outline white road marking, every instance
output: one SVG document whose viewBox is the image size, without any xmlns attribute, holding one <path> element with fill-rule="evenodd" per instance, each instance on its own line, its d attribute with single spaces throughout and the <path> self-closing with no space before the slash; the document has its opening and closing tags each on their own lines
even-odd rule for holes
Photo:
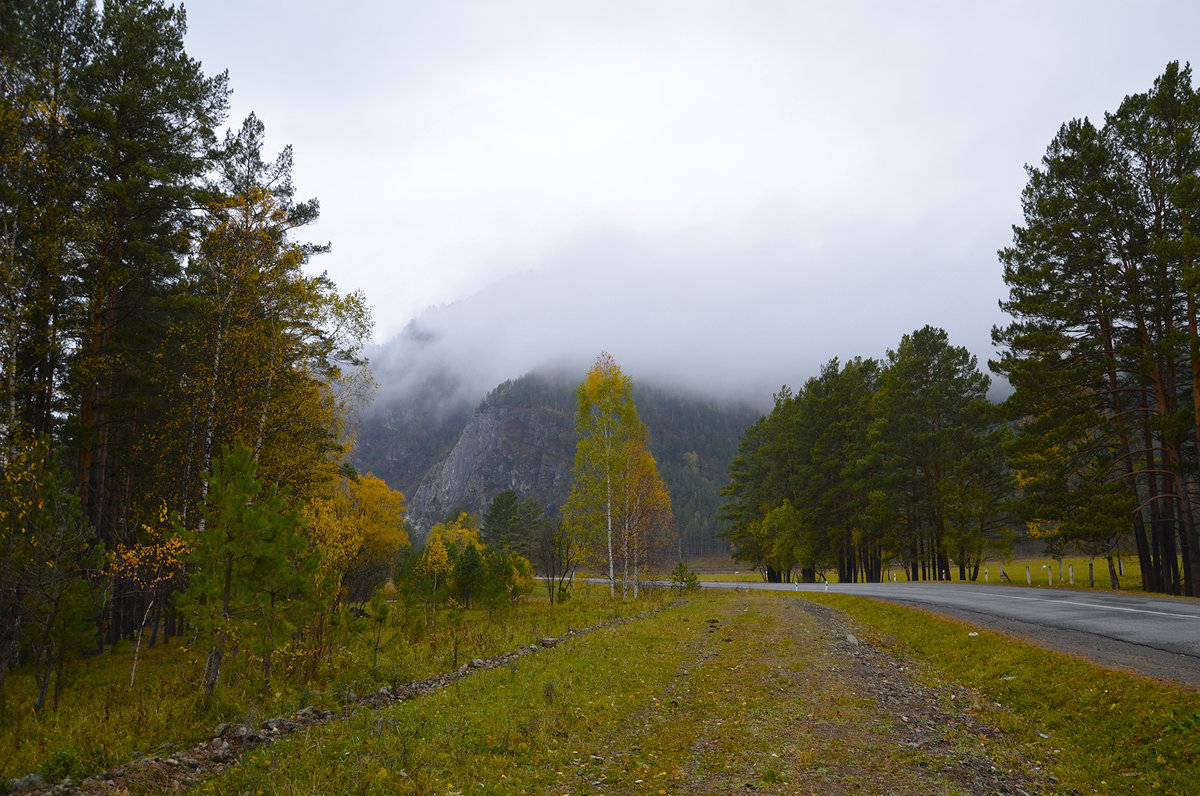
<svg viewBox="0 0 1200 796">
<path fill-rule="evenodd" d="M 983 597 L 1030 601 L 1037 601 L 1055 604 L 1073 605 L 1092 609 L 1120 611 L 1150 614 L 1154 615 L 1200 621 L 1200 616 L 1192 614 L 1183 614 L 1153 610 L 1066 600 L 998 594 L 971 592 L 962 592 Z"/>
</svg>

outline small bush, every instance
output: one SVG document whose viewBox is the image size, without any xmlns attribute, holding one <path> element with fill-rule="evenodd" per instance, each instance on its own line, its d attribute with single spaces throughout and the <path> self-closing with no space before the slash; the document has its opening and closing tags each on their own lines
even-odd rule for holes
<svg viewBox="0 0 1200 796">
<path fill-rule="evenodd" d="M 691 591 L 696 591 L 701 588 L 698 576 L 693 572 L 689 570 L 684 562 L 680 561 L 671 573 L 671 584 L 673 589 L 678 592 Z"/>
<path fill-rule="evenodd" d="M 67 748 L 58 750 L 51 754 L 38 769 L 38 773 L 48 782 L 59 782 L 68 777 L 75 779 L 80 778 L 83 771 L 82 763 L 74 750 Z"/>
</svg>

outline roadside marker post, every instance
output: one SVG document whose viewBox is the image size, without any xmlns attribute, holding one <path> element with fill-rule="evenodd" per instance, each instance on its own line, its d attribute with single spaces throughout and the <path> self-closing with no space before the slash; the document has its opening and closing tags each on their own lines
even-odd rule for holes
<svg viewBox="0 0 1200 796">
<path fill-rule="evenodd" d="M 1028 565 L 1025 567 L 1026 571 L 1027 581 L 1027 585 L 1032 585 L 1031 569 Z"/>
</svg>

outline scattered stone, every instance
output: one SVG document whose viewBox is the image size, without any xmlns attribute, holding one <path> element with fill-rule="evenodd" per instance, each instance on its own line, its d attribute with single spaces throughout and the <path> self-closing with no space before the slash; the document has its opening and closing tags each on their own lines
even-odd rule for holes
<svg viewBox="0 0 1200 796">
<path fill-rule="evenodd" d="M 9 792 L 18 792 L 31 790 L 45 786 L 45 781 L 39 773 L 31 773 L 22 778 L 10 779 L 7 784 Z"/>
<path fill-rule="evenodd" d="M 285 718 L 271 718 L 261 724 L 261 728 L 274 733 L 290 733 L 298 729 L 298 725 L 294 722 Z"/>
<path fill-rule="evenodd" d="M 209 755 L 211 759 L 218 763 L 222 763 L 227 761 L 234 757 L 234 753 L 229 744 L 223 738 L 209 747 Z"/>
<path fill-rule="evenodd" d="M 557 643 L 557 639 L 552 637 L 546 637 L 541 640 L 541 646 L 544 648 L 550 648 L 554 647 Z"/>
<path fill-rule="evenodd" d="M 314 706 L 307 706 L 296 713 L 297 718 L 305 721 L 318 722 L 329 720 L 332 716 L 332 712 L 327 710 L 323 710 Z"/>
<path fill-rule="evenodd" d="M 470 666 L 475 669 L 481 669 L 485 667 L 485 662 L 481 659 L 474 659 L 470 662 Z"/>
</svg>

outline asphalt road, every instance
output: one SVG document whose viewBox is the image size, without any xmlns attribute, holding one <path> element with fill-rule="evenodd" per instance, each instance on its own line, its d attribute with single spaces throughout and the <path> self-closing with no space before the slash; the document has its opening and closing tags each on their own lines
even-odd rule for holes
<svg viewBox="0 0 1200 796">
<path fill-rule="evenodd" d="M 1200 600 L 1050 588 L 1033 588 L 952 583 L 788 584 L 704 582 L 707 588 L 747 588 L 851 594 L 918 607 L 1013 635 L 1058 651 L 1083 657 L 1102 665 L 1172 682 L 1200 691 Z"/>
</svg>

